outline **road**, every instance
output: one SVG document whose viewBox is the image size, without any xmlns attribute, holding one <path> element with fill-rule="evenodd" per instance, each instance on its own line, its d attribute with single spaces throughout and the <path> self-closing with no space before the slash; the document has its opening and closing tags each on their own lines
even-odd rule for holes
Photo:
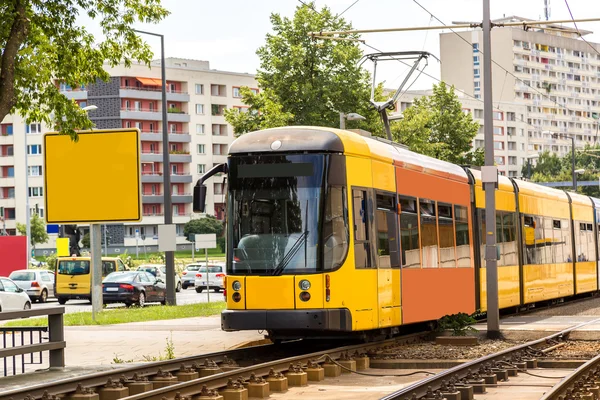
<svg viewBox="0 0 600 400">
<path fill-rule="evenodd" d="M 198 293 L 191 287 L 176 294 L 177 305 L 180 305 L 207 302 L 208 297 L 206 291 Z M 70 300 L 65 305 L 65 312 L 69 313 L 89 311 L 90 313 L 92 311 L 91 304 L 85 300 Z M 32 309 L 39 309 L 58 306 L 58 301 L 54 298 L 49 298 L 47 303 L 32 303 Z M 223 294 L 210 291 L 210 301 L 212 302 L 224 300 Z M 123 304 L 108 305 L 109 308 L 120 307 L 124 307 Z"/>
</svg>

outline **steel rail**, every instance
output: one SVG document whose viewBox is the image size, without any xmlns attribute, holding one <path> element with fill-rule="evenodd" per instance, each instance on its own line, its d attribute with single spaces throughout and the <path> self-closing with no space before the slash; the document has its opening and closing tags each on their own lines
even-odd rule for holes
<svg viewBox="0 0 600 400">
<path fill-rule="evenodd" d="M 242 375 L 249 376 L 252 372 L 259 376 L 268 374 L 271 368 L 279 372 L 287 370 L 290 363 L 317 358 L 325 354 L 332 354 L 334 359 L 340 356 L 343 352 L 374 348 L 391 344 L 409 343 L 418 339 L 428 332 L 419 332 L 381 341 L 334 348 L 332 343 L 326 344 L 303 341 L 288 342 L 280 345 L 270 344 L 187 357 L 139 365 L 74 377 L 52 382 L 0 392 L 0 400 L 25 400 L 42 399 L 45 393 L 56 396 L 62 396 L 75 392 L 78 386 L 95 389 L 104 386 L 108 380 L 118 381 L 123 377 L 130 379 L 135 375 L 150 379 L 160 371 L 167 372 L 177 372 L 182 365 L 189 366 L 208 359 L 220 364 L 226 357 L 234 361 L 245 360 L 252 361 L 277 357 L 277 352 L 294 355 L 272 361 L 263 362 L 249 367 L 241 367 L 235 370 L 173 385 L 165 389 L 176 388 L 171 391 L 163 392 L 161 388 L 130 398 L 142 398 L 146 395 L 154 394 L 157 390 L 161 393 L 167 393 L 187 392 L 179 388 L 184 383 L 188 386 L 193 382 L 205 384 L 210 388 L 216 388 L 226 386 L 228 379 Z M 329 345 L 333 348 L 321 350 Z M 156 398 L 160 399 L 166 395 L 162 394 Z M 315 353 L 315 347 L 320 350 Z M 201 386 L 195 392 L 200 392 Z"/>
<path fill-rule="evenodd" d="M 540 400 L 557 400 L 561 399 L 570 392 L 574 394 L 581 391 L 583 395 L 587 390 L 586 385 L 588 382 L 586 378 L 592 373 L 598 372 L 596 367 L 600 366 L 600 355 L 596 356 L 579 367 L 555 385 L 547 392 L 543 396 Z"/>
<path fill-rule="evenodd" d="M 209 389 L 219 389 L 227 386 L 230 379 L 235 381 L 238 377 L 248 378 L 252 374 L 258 377 L 267 376 L 272 368 L 276 372 L 284 372 L 288 371 L 291 364 L 305 364 L 311 361 L 325 362 L 324 356 L 328 356 L 334 360 L 339 359 L 344 353 L 348 353 L 356 351 L 364 351 L 394 343 L 398 343 L 403 337 L 395 339 L 389 339 L 381 342 L 365 343 L 337 348 L 278 360 L 259 364 L 210 376 L 183 382 L 179 382 L 169 386 L 122 398 L 121 400 L 161 400 L 164 398 L 174 399 L 178 396 L 193 396 L 197 395 L 202 391 L 202 387 L 205 386 Z M 422 336 L 422 334 L 413 334 L 412 337 Z"/>
<path fill-rule="evenodd" d="M 600 317 L 593 320 L 578 324 L 574 326 L 542 338 L 509 348 L 493 354 L 487 355 L 475 360 L 470 361 L 414 383 L 384 397 L 380 400 L 403 400 L 409 398 L 414 394 L 419 398 L 426 396 L 429 388 L 434 388 L 434 390 L 442 386 L 442 382 L 447 382 L 454 377 L 461 379 L 466 377 L 469 371 L 477 371 L 478 368 L 492 362 L 503 361 L 506 356 L 523 351 L 531 347 L 537 346 L 549 340 L 556 339 L 566 339 L 572 331 L 579 329 L 587 325 L 600 322 Z"/>
<path fill-rule="evenodd" d="M 0 400 L 6 400 L 11 399 L 15 400 L 24 399 L 28 394 L 33 398 L 41 398 L 46 390 L 49 394 L 58 395 L 75 391 L 79 383 L 86 387 L 98 387 L 104 385 L 109 378 L 118 381 L 122 375 L 131 376 L 136 373 L 143 376 L 151 376 L 157 374 L 159 369 L 170 372 L 178 370 L 182 364 L 191 364 L 209 359 L 218 363 L 223 362 L 226 357 L 233 360 L 250 359 L 264 356 L 271 353 L 277 349 L 284 351 L 287 347 L 298 346 L 298 343 L 285 343 L 278 347 L 272 344 L 261 345 L 244 348 L 223 351 L 156 362 L 89 374 L 26 387 L 0 392 Z"/>
</svg>

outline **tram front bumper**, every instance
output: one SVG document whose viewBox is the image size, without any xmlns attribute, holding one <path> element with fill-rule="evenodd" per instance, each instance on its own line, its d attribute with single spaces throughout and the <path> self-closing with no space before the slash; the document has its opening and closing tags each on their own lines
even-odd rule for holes
<svg viewBox="0 0 600 400">
<path fill-rule="evenodd" d="M 349 309 L 308 309 L 306 310 L 224 310 L 221 315 L 221 326 L 223 331 L 250 330 L 303 330 L 326 331 L 352 331 L 352 318 Z"/>
</svg>

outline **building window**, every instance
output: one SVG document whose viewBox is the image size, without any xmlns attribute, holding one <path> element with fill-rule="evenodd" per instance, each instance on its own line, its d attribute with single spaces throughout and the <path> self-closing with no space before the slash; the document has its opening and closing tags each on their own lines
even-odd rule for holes
<svg viewBox="0 0 600 400">
<path fill-rule="evenodd" d="M 493 134 L 496 135 L 504 135 L 504 128 L 502 127 L 493 127 Z"/>
<path fill-rule="evenodd" d="M 493 119 L 496 120 L 503 120 L 503 112 L 494 111 L 493 114 Z"/>
<path fill-rule="evenodd" d="M 499 150 L 504 150 L 504 142 L 500 142 L 494 141 L 494 149 Z"/>
<path fill-rule="evenodd" d="M 473 61 L 474 65 L 479 65 L 480 61 L 479 56 L 473 56 Z"/>
<path fill-rule="evenodd" d="M 203 84 L 195 84 L 195 94 L 198 95 L 203 95 L 204 93 L 204 88 Z"/>
<path fill-rule="evenodd" d="M 474 98 L 476 99 L 480 99 L 481 97 L 481 95 L 479 94 L 474 94 Z"/>
<path fill-rule="evenodd" d="M 42 166 L 28 166 L 28 176 L 42 176 Z"/>
<path fill-rule="evenodd" d="M 213 144 L 213 155 L 226 155 L 227 153 L 227 145 L 225 144 Z"/>
<path fill-rule="evenodd" d="M 233 97 L 236 98 L 241 98 L 242 96 L 239 87 L 233 87 Z"/>
<path fill-rule="evenodd" d="M 206 165 L 204 164 L 197 164 L 197 173 L 199 174 L 203 174 L 205 173 L 205 169 Z"/>
<path fill-rule="evenodd" d="M 30 155 L 38 155 L 42 153 L 41 145 L 28 145 L 27 148 L 27 154 Z"/>
<path fill-rule="evenodd" d="M 204 113 L 204 105 L 202 104 L 196 104 L 196 114 L 201 115 L 205 114 Z"/>
<path fill-rule="evenodd" d="M 223 183 L 214 183 L 214 193 L 215 195 L 219 195 L 223 194 Z"/>
<path fill-rule="evenodd" d="M 474 87 L 476 90 L 480 88 L 481 84 L 479 81 L 475 81 L 474 83 Z"/>
<path fill-rule="evenodd" d="M 196 124 L 196 134 L 205 134 L 205 125 L 203 124 Z"/>
<path fill-rule="evenodd" d="M 41 128 L 41 124 L 39 123 L 34 123 L 32 124 L 26 125 L 26 133 L 31 134 L 37 134 L 42 133 Z"/>
<path fill-rule="evenodd" d="M 496 156 L 495 158 L 494 156 L 494 160 L 497 165 L 504 165 L 505 163 L 505 158 L 500 156 Z"/>
<path fill-rule="evenodd" d="M 479 43 L 473 43 L 472 46 L 473 46 L 473 50 L 474 52 L 478 52 L 479 50 Z"/>
<path fill-rule="evenodd" d="M 198 144 L 197 147 L 197 154 L 205 154 L 205 145 L 203 144 Z"/>
<path fill-rule="evenodd" d="M 480 70 L 479 68 L 475 68 L 474 71 L 474 78 L 480 78 Z"/>
<path fill-rule="evenodd" d="M 43 187 L 29 187 L 29 197 L 42 197 L 43 195 Z"/>
</svg>

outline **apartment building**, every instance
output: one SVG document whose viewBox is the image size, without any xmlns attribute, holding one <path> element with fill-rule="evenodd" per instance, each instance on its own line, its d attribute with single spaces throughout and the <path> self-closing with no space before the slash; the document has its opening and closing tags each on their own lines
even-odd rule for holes
<svg viewBox="0 0 600 400">
<path fill-rule="evenodd" d="M 551 151 L 563 156 L 571 151 L 571 135 L 575 138 L 575 147 L 583 147 L 587 143 L 593 144 L 598 142 L 598 116 L 600 112 L 600 44 L 593 43 L 589 45 L 579 38 L 579 33 L 584 36 L 593 32 L 583 30 L 577 31 L 564 26 L 548 24 L 537 27 L 510 27 L 493 29 L 491 39 L 493 65 L 492 69 L 493 103 L 513 103 L 526 106 L 525 116 L 527 144 L 525 152 L 518 146 L 518 159 L 526 158 L 544 151 Z M 483 60 L 481 52 L 483 39 L 481 30 L 440 34 L 441 66 L 441 76 L 443 80 L 477 99 L 481 99 L 485 88 L 483 84 Z M 494 21 L 495 23 L 512 22 L 526 22 L 525 18 L 512 16 Z"/>
<path fill-rule="evenodd" d="M 528 144 L 526 116 L 527 108 L 524 104 L 510 103 L 495 103 L 493 115 L 493 130 L 494 134 L 495 162 L 498 167 L 499 174 L 510 177 L 521 177 L 522 167 L 528 162 L 525 155 Z M 462 105 L 463 112 L 471 114 L 474 120 L 480 124 L 478 132 L 473 141 L 473 148 L 484 148 L 483 102 L 467 96 L 457 91 L 456 93 Z M 427 91 L 408 91 L 399 98 L 396 110 L 402 112 L 407 108 L 411 106 L 415 98 L 425 96 L 432 95 L 432 90 Z"/>
<path fill-rule="evenodd" d="M 170 168 L 167 172 L 163 166 L 162 123 L 162 105 L 160 60 L 152 62 L 150 68 L 144 65 L 120 66 L 108 70 L 112 78 L 107 82 L 100 82 L 84 87 L 73 88 L 59 83 L 62 94 L 84 106 L 95 105 L 97 109 L 89 112 L 90 118 L 98 129 L 107 129 L 136 127 L 140 129 L 142 144 L 141 155 L 143 220 L 139 223 L 108 225 L 105 232 L 114 251 L 131 251 L 137 244 L 152 252 L 157 246 L 158 225 L 164 223 L 164 190 L 171 190 L 173 222 L 176 226 L 179 246 L 189 244 L 183 234 L 183 225 L 192 218 L 192 188 L 200 176 L 217 164 L 225 162 L 229 144 L 234 140 L 232 127 L 225 121 L 224 111 L 229 108 L 245 109 L 238 89 L 244 85 L 258 91 L 258 85 L 253 75 L 211 69 L 208 61 L 168 58 L 166 62 L 168 122 Z M 41 124 L 26 125 L 16 116 L 9 116 L 0 127 L 0 207 L 5 207 L 6 229 L 9 234 L 15 234 L 16 222 L 26 222 L 25 211 L 20 205 L 25 204 L 26 194 L 30 199 L 30 208 L 43 216 L 42 134 L 49 129 Z M 212 178 L 208 185 L 207 209 L 218 218 L 224 218 L 226 184 L 223 176 Z M 56 247 L 53 239 L 46 246 L 38 246 L 41 255 Z M 164 188 L 162 176 L 166 173 L 170 174 L 171 188 Z M 25 156 L 28 162 L 29 190 L 25 189 Z M 78 178 L 75 169 L 72 178 L 77 185 Z"/>
</svg>

